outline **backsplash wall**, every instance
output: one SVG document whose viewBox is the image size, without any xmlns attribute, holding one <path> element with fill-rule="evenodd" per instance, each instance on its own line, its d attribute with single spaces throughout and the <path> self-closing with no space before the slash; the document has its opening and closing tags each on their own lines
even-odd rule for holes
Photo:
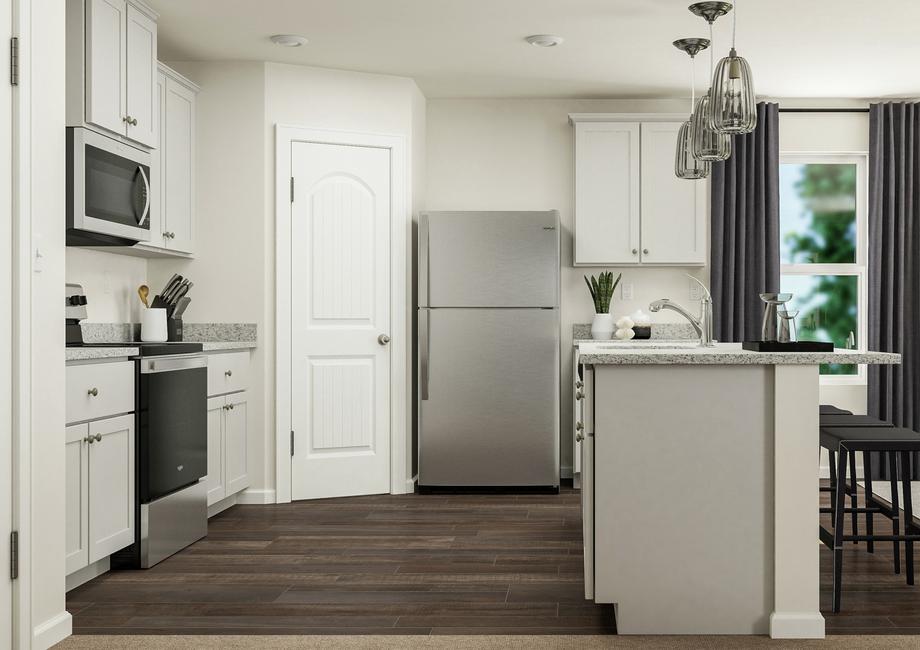
<svg viewBox="0 0 920 650">
<path fill-rule="evenodd" d="M 66 250 L 66 282 L 82 285 L 88 298 L 87 313 L 87 322 L 121 323 L 126 322 L 139 322 L 142 306 L 136 290 L 142 284 L 147 283 L 148 273 L 147 259 L 81 248 L 69 247 Z M 157 288 L 151 287 L 151 292 L 155 292 Z"/>
</svg>

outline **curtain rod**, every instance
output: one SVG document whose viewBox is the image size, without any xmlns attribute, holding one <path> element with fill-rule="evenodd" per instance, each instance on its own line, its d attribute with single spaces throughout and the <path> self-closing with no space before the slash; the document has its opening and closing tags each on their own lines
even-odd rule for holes
<svg viewBox="0 0 920 650">
<path fill-rule="evenodd" d="M 781 108 L 778 109 L 780 113 L 863 113 L 869 113 L 871 109 L 867 108 Z"/>
</svg>

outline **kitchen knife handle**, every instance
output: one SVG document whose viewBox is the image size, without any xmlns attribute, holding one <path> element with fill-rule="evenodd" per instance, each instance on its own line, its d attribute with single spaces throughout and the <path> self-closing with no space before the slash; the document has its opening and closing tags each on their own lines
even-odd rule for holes
<svg viewBox="0 0 920 650">
<path fill-rule="evenodd" d="M 419 347 L 420 353 L 419 370 L 420 400 L 429 400 L 429 371 L 430 339 L 429 324 L 430 313 L 428 309 L 424 309 L 419 311 Z"/>
</svg>

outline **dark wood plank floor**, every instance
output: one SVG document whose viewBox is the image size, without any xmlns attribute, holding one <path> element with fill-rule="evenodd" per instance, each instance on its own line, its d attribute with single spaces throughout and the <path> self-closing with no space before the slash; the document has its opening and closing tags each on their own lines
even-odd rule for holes
<svg viewBox="0 0 920 650">
<path fill-rule="evenodd" d="M 148 571 L 112 572 L 68 593 L 68 609 L 73 615 L 74 633 L 303 634 L 517 634 L 614 634 L 613 608 L 584 601 L 579 493 L 567 488 L 559 495 L 419 495 L 364 497 L 305 502 L 275 506 L 237 506 L 209 520 L 209 536 Z"/>
<path fill-rule="evenodd" d="M 559 495 L 387 496 L 339 499 L 270 506 L 237 506 L 210 520 L 208 537 L 148 571 L 112 572 L 68 593 L 68 610 L 73 614 L 74 633 L 111 634 L 455 634 L 490 633 L 501 634 L 614 634 L 612 607 L 595 606 L 583 599 L 580 508 L 578 492 L 568 489 Z M 906 587 L 903 576 L 893 576 L 891 544 L 883 544 L 871 555 L 855 545 L 845 553 L 843 613 L 830 614 L 831 554 L 821 547 L 822 602 L 829 634 L 920 634 L 920 587 Z M 876 529 L 891 525 L 879 518 Z"/>
</svg>

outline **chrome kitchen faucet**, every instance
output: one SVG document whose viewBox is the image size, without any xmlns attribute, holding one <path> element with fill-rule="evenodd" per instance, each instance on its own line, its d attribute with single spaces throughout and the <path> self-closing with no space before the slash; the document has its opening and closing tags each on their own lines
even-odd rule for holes
<svg viewBox="0 0 920 650">
<path fill-rule="evenodd" d="M 690 322 L 700 339 L 700 347 L 714 347 L 712 324 L 712 302 L 711 295 L 707 287 L 698 279 L 688 274 L 687 276 L 700 285 L 702 290 L 700 316 L 696 318 L 686 309 L 677 303 L 665 298 L 654 301 L 649 305 L 650 312 L 658 312 L 663 309 L 669 309 L 680 314 Z"/>
</svg>

